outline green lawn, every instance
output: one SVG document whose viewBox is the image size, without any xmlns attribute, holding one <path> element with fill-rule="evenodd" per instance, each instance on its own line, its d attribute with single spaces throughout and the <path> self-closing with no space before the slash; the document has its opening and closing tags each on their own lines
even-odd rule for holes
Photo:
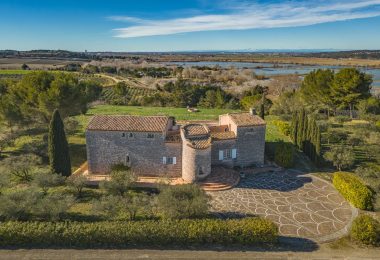
<svg viewBox="0 0 380 260">
<path fill-rule="evenodd" d="M 218 116 L 226 113 L 238 111 L 239 110 L 225 109 L 202 109 L 198 112 L 188 112 L 186 108 L 159 107 L 150 107 L 128 106 L 119 106 L 105 105 L 101 105 L 90 109 L 86 115 L 106 114 L 113 115 L 111 114 L 132 115 L 142 115 L 144 116 L 157 115 L 174 116 L 178 120 L 218 120 Z"/>
<path fill-rule="evenodd" d="M 0 70 L 0 75 L 21 75 L 29 73 L 33 71 L 34 70 Z"/>
</svg>

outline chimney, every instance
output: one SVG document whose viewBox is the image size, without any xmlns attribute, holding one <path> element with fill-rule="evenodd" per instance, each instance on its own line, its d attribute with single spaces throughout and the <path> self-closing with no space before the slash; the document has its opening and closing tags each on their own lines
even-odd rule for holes
<svg viewBox="0 0 380 260">
<path fill-rule="evenodd" d="M 251 115 L 257 115 L 256 110 L 256 109 L 252 107 L 252 109 L 251 107 L 249 111 Z"/>
</svg>

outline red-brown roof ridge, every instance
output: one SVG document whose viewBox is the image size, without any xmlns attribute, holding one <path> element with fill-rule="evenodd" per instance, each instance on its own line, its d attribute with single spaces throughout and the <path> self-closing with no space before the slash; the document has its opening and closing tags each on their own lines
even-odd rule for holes
<svg viewBox="0 0 380 260">
<path fill-rule="evenodd" d="M 91 120 L 86 130 L 101 131 L 120 131 L 143 132 L 161 132 L 165 131 L 168 123 L 169 117 L 165 116 L 147 116 L 125 115 L 95 115 Z"/>
</svg>

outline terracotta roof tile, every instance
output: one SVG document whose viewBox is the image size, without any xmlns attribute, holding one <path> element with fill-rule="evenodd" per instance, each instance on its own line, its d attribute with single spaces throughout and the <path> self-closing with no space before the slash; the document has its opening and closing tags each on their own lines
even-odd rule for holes
<svg viewBox="0 0 380 260">
<path fill-rule="evenodd" d="M 264 125 L 266 124 L 264 120 L 258 116 L 256 115 L 251 115 L 251 114 L 247 112 L 248 113 L 233 113 L 229 114 L 230 117 L 234 123 L 238 126 L 253 126 Z"/>
<path fill-rule="evenodd" d="M 222 125 L 218 126 L 211 126 L 209 127 L 212 139 L 217 141 L 218 140 L 224 140 L 235 139 L 236 137 L 234 132 L 229 130 L 227 125 Z"/>
<path fill-rule="evenodd" d="M 209 147 L 210 147 L 211 143 L 211 138 L 208 136 L 202 136 L 200 137 L 193 137 L 190 139 L 188 139 L 190 143 L 190 146 L 196 149 L 205 149 Z"/>
<path fill-rule="evenodd" d="M 164 116 L 142 116 L 120 115 L 97 115 L 92 118 L 86 130 L 111 131 L 121 131 L 144 132 L 161 132 L 165 131 L 169 118 Z"/>
<path fill-rule="evenodd" d="M 186 137 L 187 136 L 191 136 L 206 135 L 208 134 L 208 131 L 205 126 L 198 124 L 189 124 L 184 127 Z"/>
</svg>

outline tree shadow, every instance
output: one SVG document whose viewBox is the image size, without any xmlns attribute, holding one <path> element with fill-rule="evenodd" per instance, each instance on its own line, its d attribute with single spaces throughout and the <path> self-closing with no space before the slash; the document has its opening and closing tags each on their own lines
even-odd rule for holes
<svg viewBox="0 0 380 260">
<path fill-rule="evenodd" d="M 269 171 L 271 172 L 266 172 L 251 174 L 246 174 L 246 175 L 235 188 L 256 189 L 274 190 L 284 192 L 296 190 L 302 187 L 306 184 L 312 182 L 312 178 L 308 176 L 303 176 L 307 173 L 303 173 L 296 171 L 283 171 L 277 172 Z"/>
<path fill-rule="evenodd" d="M 177 244 L 175 240 L 167 242 L 170 244 L 158 245 L 146 245 L 142 244 L 138 245 L 124 245 L 124 246 L 108 244 L 109 245 L 95 245 L 77 246 L 73 245 L 57 246 L 49 245 L 49 243 L 45 246 L 41 245 L 31 246 L 20 246 L 0 247 L 0 249 L 14 250 L 25 249 L 104 249 L 119 250 L 123 249 L 154 250 L 165 250 L 170 251 L 174 250 L 193 251 L 202 251 L 225 252 L 312 252 L 319 249 L 319 245 L 315 242 L 311 240 L 303 238 L 285 237 L 280 236 L 277 242 L 273 243 L 258 243 L 250 245 L 230 244 L 195 244 L 191 243 L 187 244 Z"/>
</svg>

